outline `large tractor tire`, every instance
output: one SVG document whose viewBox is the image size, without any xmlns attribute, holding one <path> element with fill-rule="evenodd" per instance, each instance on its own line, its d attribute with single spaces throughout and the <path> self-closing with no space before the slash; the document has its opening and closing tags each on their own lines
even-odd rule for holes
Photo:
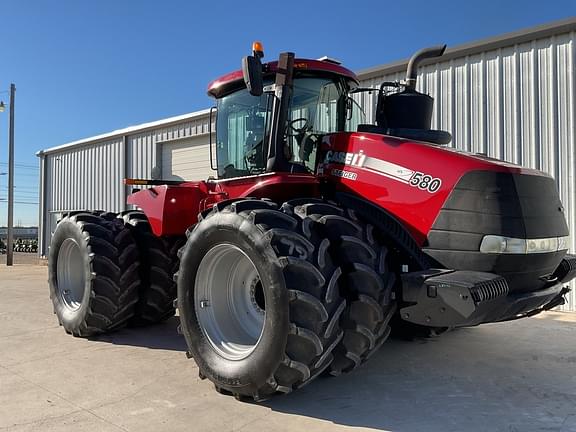
<svg viewBox="0 0 576 432">
<path fill-rule="evenodd" d="M 177 252 L 185 243 L 185 236 L 159 237 L 153 233 L 146 215 L 140 211 L 133 210 L 124 212 L 118 216 L 133 235 L 139 250 L 141 263 L 140 270 L 140 286 L 134 315 L 130 321 L 130 325 L 141 326 L 159 323 L 175 315 L 174 300 L 176 296 L 176 284 L 174 280 L 174 275 L 178 269 L 179 263 Z"/>
<path fill-rule="evenodd" d="M 330 240 L 329 254 L 332 260 L 341 270 L 340 285 L 347 304 L 341 320 L 345 336 L 333 352 L 334 359 L 329 369 L 330 374 L 338 375 L 352 371 L 364 362 L 381 347 L 390 335 L 389 323 L 396 310 L 396 303 L 394 299 L 394 288 L 397 281 L 396 273 L 390 266 L 389 248 L 376 239 L 374 227 L 359 220 L 353 211 L 319 200 L 300 199 L 286 202 L 283 207 L 301 219 L 306 231 L 315 231 L 320 237 Z"/>
<path fill-rule="evenodd" d="M 209 378 L 219 392 L 258 401 L 264 400 L 277 393 L 287 393 L 308 383 L 328 368 L 333 360 L 332 352 L 344 335 L 338 322 L 347 305 L 341 294 L 340 279 L 341 271 L 333 262 L 329 253 L 330 243 L 315 232 L 314 224 L 302 224 L 299 218 L 280 209 L 271 200 L 241 199 L 222 202 L 202 214 L 198 223 L 189 231 L 187 243 L 182 250 L 178 282 L 178 305 L 182 328 L 189 350 L 188 355 L 195 358 L 201 378 Z"/>
<path fill-rule="evenodd" d="M 369 243 L 379 245 L 380 249 L 386 251 L 385 267 L 388 274 L 393 273 L 392 275 L 383 274 L 385 280 L 393 277 L 398 284 L 395 290 L 396 294 L 396 303 L 401 302 L 400 276 L 403 266 L 407 268 L 403 271 L 415 272 L 433 267 L 429 259 L 407 233 L 403 233 L 401 226 L 388 225 L 389 232 L 374 227 L 351 210 L 347 210 L 347 215 L 361 225 L 367 227 L 371 233 Z M 435 338 L 452 329 L 445 327 L 432 327 L 413 324 L 402 319 L 399 313 L 399 307 L 395 307 L 395 313 L 389 321 L 390 336 L 397 339 L 408 340 Z"/>
<path fill-rule="evenodd" d="M 132 317 L 137 299 L 139 280 L 139 264 L 137 247 L 129 231 L 118 221 L 109 221 L 94 213 L 84 212 L 66 214 L 59 222 L 53 235 L 50 247 L 48 264 L 50 295 L 58 320 L 67 332 L 75 336 L 86 337 L 116 329 L 124 325 Z"/>
</svg>

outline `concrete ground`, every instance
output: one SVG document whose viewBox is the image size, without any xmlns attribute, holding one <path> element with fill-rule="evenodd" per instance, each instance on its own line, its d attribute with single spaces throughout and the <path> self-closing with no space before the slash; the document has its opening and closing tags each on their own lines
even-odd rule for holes
<svg viewBox="0 0 576 432">
<path fill-rule="evenodd" d="M 13 257 L 13 264 L 32 265 L 37 265 L 40 263 L 46 261 L 41 261 L 36 253 L 32 253 L 14 252 Z M 6 254 L 0 254 L 0 266 L 5 265 L 7 256 Z"/>
<path fill-rule="evenodd" d="M 414 342 L 391 341 L 363 367 L 350 375 L 330 379 L 319 379 L 295 393 L 259 405 L 243 403 L 215 392 L 209 380 L 199 380 L 194 362 L 184 357 L 184 340 L 176 334 L 177 319 L 149 329 L 126 330 L 91 340 L 70 337 L 58 326 L 49 302 L 45 267 L 20 265 L 12 268 L 0 267 L 0 431 L 139 431 L 307 431 L 376 430 L 400 432 L 497 431 L 576 431 L 576 314 L 550 313 L 537 318 L 456 331 L 434 340 Z"/>
</svg>

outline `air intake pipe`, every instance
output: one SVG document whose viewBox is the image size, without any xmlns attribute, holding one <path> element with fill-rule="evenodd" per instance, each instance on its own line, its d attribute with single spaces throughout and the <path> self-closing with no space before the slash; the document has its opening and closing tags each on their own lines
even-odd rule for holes
<svg viewBox="0 0 576 432">
<path fill-rule="evenodd" d="M 419 64 L 425 59 L 430 58 L 438 57 L 442 56 L 446 48 L 446 44 L 441 46 L 435 46 L 421 49 L 414 54 L 410 59 L 408 64 L 405 85 L 406 90 L 411 91 L 415 91 L 416 84 L 417 80 L 417 72 Z"/>
</svg>

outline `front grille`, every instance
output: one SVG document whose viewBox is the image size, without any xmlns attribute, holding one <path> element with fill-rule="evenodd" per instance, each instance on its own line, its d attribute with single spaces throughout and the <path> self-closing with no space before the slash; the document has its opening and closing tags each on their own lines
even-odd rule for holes
<svg viewBox="0 0 576 432">
<path fill-rule="evenodd" d="M 470 290 L 473 299 L 475 303 L 479 303 L 491 300 L 508 294 L 509 290 L 508 284 L 504 278 L 498 278 L 478 283 L 473 286 Z"/>
</svg>

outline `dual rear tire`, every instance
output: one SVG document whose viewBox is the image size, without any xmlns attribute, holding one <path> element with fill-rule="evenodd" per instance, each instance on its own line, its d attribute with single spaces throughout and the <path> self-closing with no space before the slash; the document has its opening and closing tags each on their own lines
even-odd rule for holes
<svg viewBox="0 0 576 432">
<path fill-rule="evenodd" d="M 131 211 L 120 214 L 97 212 L 75 212 L 66 214 L 59 222 L 51 240 L 48 263 L 50 294 L 58 320 L 67 332 L 76 336 L 86 337 L 120 328 L 126 325 L 139 326 L 161 322 L 174 314 L 173 301 L 175 297 L 176 287 L 172 276 L 178 266 L 176 250 L 184 243 L 184 238 L 159 238 L 154 235 L 144 214 L 138 211 Z"/>
<path fill-rule="evenodd" d="M 58 225 L 53 235 L 49 253 L 49 276 L 50 296 L 59 322 L 67 332 L 76 336 L 85 337 L 122 327 L 133 317 L 140 282 L 139 277 L 140 264 L 138 258 L 139 254 L 132 237 L 120 221 L 106 219 L 95 213 L 79 212 L 65 215 Z"/>
<path fill-rule="evenodd" d="M 130 321 L 130 325 L 137 326 L 143 326 L 158 323 L 166 320 L 175 314 L 174 301 L 176 294 L 176 284 L 173 276 L 178 269 L 179 263 L 177 252 L 185 242 L 185 236 L 158 237 L 152 231 L 149 221 L 143 212 L 135 210 L 119 213 L 118 217 L 131 234 L 139 251 L 140 271 L 140 283 L 134 315 Z"/>
</svg>

